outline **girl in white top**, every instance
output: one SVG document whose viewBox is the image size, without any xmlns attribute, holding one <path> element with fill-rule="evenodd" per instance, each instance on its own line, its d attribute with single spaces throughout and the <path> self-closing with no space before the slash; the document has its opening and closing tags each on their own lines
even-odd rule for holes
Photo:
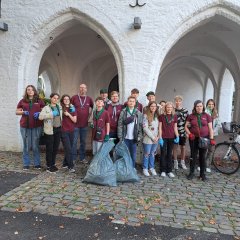
<svg viewBox="0 0 240 240">
<path fill-rule="evenodd" d="M 213 136 L 217 136 L 220 128 L 221 126 L 217 110 L 215 102 L 213 99 L 209 99 L 206 104 L 206 108 L 205 112 L 209 114 L 212 118 L 213 134 Z M 212 155 L 214 150 L 214 146 L 210 145 L 207 153 L 206 162 L 206 172 L 211 172 L 211 163 Z"/>
<path fill-rule="evenodd" d="M 143 140 L 143 147 L 144 151 L 143 160 L 143 174 L 146 176 L 150 176 L 149 172 L 147 171 L 149 170 L 153 176 L 157 175 L 157 174 L 154 168 L 156 150 L 157 150 L 159 136 L 158 138 L 159 129 L 158 110 L 157 103 L 154 101 L 150 102 L 149 103 L 146 112 L 144 115 L 143 122 L 143 133 L 144 131 Z"/>
</svg>

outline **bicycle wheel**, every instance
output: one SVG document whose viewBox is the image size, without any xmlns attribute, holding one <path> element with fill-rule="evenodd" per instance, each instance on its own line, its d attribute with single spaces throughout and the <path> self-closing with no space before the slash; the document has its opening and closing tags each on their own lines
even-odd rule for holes
<svg viewBox="0 0 240 240">
<path fill-rule="evenodd" d="M 240 158 L 239 153 L 235 146 L 229 143 L 220 143 L 216 145 L 215 150 L 213 154 L 212 162 L 215 167 L 219 172 L 230 175 L 231 174 L 235 173 L 239 168 L 240 164 Z"/>
</svg>

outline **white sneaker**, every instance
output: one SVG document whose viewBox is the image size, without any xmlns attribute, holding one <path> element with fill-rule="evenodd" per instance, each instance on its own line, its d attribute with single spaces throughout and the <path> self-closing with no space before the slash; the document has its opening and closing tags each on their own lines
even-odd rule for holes
<svg viewBox="0 0 240 240">
<path fill-rule="evenodd" d="M 206 172 L 211 173 L 211 169 L 210 168 L 206 168 Z"/>
<path fill-rule="evenodd" d="M 69 169 L 69 173 L 75 173 L 75 169 L 71 168 Z"/>
<path fill-rule="evenodd" d="M 84 160 L 80 160 L 80 163 L 87 164 L 88 162 L 88 160 L 86 159 L 82 159 Z"/>
<path fill-rule="evenodd" d="M 178 160 L 174 160 L 174 169 L 176 169 L 177 171 L 178 167 Z"/>
<path fill-rule="evenodd" d="M 161 177 L 166 177 L 166 173 L 164 172 L 162 172 L 161 175 Z"/>
<path fill-rule="evenodd" d="M 169 174 L 168 172 L 168 176 L 171 178 L 174 178 L 176 176 L 171 172 Z"/>
<path fill-rule="evenodd" d="M 156 176 L 157 174 L 154 168 L 151 168 L 150 171 L 153 176 Z"/>
<path fill-rule="evenodd" d="M 185 161 L 183 160 L 181 160 L 181 165 L 184 170 L 188 169 L 187 168 L 185 164 Z"/>
<path fill-rule="evenodd" d="M 147 169 L 143 169 L 143 174 L 146 176 L 150 176 L 150 175 Z"/>
<path fill-rule="evenodd" d="M 197 171 L 200 171 L 200 167 L 197 167 Z"/>
</svg>

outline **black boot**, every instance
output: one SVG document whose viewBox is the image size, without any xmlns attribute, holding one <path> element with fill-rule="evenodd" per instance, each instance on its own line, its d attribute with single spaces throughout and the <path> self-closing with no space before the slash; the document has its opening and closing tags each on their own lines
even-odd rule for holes
<svg viewBox="0 0 240 240">
<path fill-rule="evenodd" d="M 187 179 L 190 180 L 192 180 L 194 176 L 194 173 L 192 172 L 190 172 L 188 176 L 187 174 Z"/>
<path fill-rule="evenodd" d="M 202 175 L 200 175 L 200 180 L 205 181 L 203 182 L 207 181 L 206 175 L 204 174 Z"/>
</svg>

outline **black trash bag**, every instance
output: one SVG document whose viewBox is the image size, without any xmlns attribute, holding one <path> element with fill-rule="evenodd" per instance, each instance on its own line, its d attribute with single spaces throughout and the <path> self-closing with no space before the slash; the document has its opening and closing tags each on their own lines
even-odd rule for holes
<svg viewBox="0 0 240 240">
<path fill-rule="evenodd" d="M 83 180 L 83 182 L 93 183 L 101 185 L 112 186 L 117 186 L 116 175 L 115 167 L 114 166 L 111 158 L 110 157 L 109 152 L 113 149 L 114 145 L 113 141 L 109 141 L 104 143 L 100 149 L 94 157 Z"/>
<path fill-rule="evenodd" d="M 124 141 L 120 141 L 116 146 L 114 150 L 114 165 L 116 170 L 117 180 L 119 182 L 138 182 L 139 180 L 139 178 L 135 169 L 133 168 L 131 156 L 127 146 Z"/>
</svg>

